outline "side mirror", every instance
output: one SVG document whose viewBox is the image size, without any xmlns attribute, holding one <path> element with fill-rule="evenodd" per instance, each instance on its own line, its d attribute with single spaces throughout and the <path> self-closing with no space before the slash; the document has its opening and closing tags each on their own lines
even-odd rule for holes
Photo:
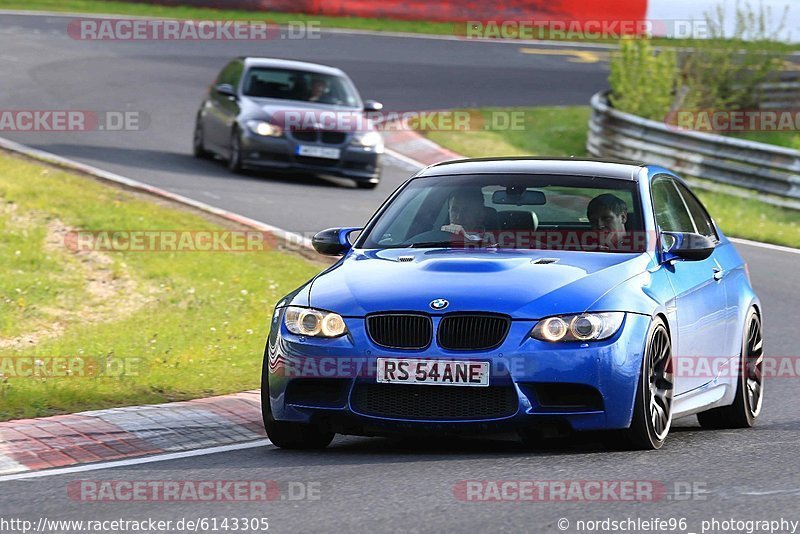
<svg viewBox="0 0 800 534">
<path fill-rule="evenodd" d="M 330 228 L 317 233 L 312 239 L 312 244 L 316 251 L 321 254 L 335 256 L 340 256 L 345 254 L 352 248 L 352 244 L 349 242 L 348 238 L 351 233 L 362 230 L 359 228 L 347 227 L 345 228 Z"/>
<path fill-rule="evenodd" d="M 696 233 L 668 232 L 662 232 L 660 235 L 660 246 L 662 262 L 666 262 L 678 259 L 690 261 L 701 261 L 706 259 L 711 256 L 715 248 L 715 243 L 707 237 Z"/>
<path fill-rule="evenodd" d="M 373 100 L 365 100 L 364 103 L 364 111 L 379 111 L 383 109 L 383 103 Z"/>
<path fill-rule="evenodd" d="M 231 84 L 223 83 L 224 84 L 219 84 L 214 87 L 215 90 L 219 95 L 226 96 L 233 99 L 237 98 L 236 92 Z"/>
</svg>

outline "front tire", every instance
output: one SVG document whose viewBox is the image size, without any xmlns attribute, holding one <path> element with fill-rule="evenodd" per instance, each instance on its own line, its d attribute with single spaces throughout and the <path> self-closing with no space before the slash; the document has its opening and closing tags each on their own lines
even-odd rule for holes
<svg viewBox="0 0 800 534">
<path fill-rule="evenodd" d="M 200 159 L 207 159 L 212 155 L 205 149 L 203 128 L 199 115 L 196 121 L 193 137 L 193 157 Z"/>
<path fill-rule="evenodd" d="M 376 188 L 378 186 L 378 182 L 372 182 L 356 181 L 355 183 L 357 188 L 360 189 L 372 190 Z"/>
<path fill-rule="evenodd" d="M 235 174 L 241 174 L 243 170 L 241 140 L 241 135 L 235 127 L 231 134 L 230 151 L 228 162 L 228 167 L 229 171 Z"/>
<path fill-rule="evenodd" d="M 761 410 L 763 402 L 763 339 L 761 319 L 755 309 L 751 309 L 748 314 L 744 331 L 741 351 L 736 394 L 733 404 L 705 411 L 697 414 L 698 421 L 703 428 L 712 429 L 725 429 L 748 428 L 753 426 Z"/>
<path fill-rule="evenodd" d="M 651 325 L 643 358 L 639 382 L 637 388 L 631 425 L 628 429 L 622 432 L 622 445 L 626 448 L 641 450 L 657 450 L 663 446 L 670 429 L 672 418 L 672 405 L 674 385 L 671 343 L 669 334 L 664 323 L 660 318 L 656 318 Z"/>
<path fill-rule="evenodd" d="M 268 358 L 265 358 L 263 366 L 261 395 L 263 420 L 267 436 L 273 444 L 280 448 L 286 449 L 303 450 L 322 449 L 328 446 L 335 436 L 334 432 L 326 432 L 311 424 L 277 421 L 272 414 L 269 391 L 268 368 Z"/>
</svg>

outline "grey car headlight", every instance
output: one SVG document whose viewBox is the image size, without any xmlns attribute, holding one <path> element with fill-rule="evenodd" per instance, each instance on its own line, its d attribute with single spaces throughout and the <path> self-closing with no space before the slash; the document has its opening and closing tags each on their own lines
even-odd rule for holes
<svg viewBox="0 0 800 534">
<path fill-rule="evenodd" d="M 622 324 L 625 314 L 624 312 L 604 312 L 602 313 L 589 313 L 574 315 L 567 315 L 548 317 L 538 322 L 531 331 L 531 336 L 536 339 L 549 342 L 576 341 L 592 341 L 610 338 L 617 332 Z"/>
<path fill-rule="evenodd" d="M 352 143 L 367 147 L 383 148 L 383 140 L 380 134 L 376 131 L 369 131 L 365 132 L 358 132 L 354 134 Z"/>
<path fill-rule="evenodd" d="M 284 316 L 284 322 L 287 328 L 291 333 L 305 336 L 334 338 L 343 335 L 348 331 L 342 317 L 336 313 L 319 310 L 312 308 L 306 308 L 291 306 L 288 307 Z"/>
<path fill-rule="evenodd" d="M 278 137 L 283 136 L 283 129 L 279 126 L 266 121 L 258 120 L 250 120 L 246 122 L 246 124 L 249 130 L 254 133 L 261 136 Z"/>
</svg>

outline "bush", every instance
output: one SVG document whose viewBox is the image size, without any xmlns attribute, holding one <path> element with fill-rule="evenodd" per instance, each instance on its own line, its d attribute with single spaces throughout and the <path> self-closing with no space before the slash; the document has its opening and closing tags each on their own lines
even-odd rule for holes
<svg viewBox="0 0 800 534">
<path fill-rule="evenodd" d="M 775 28 L 770 28 L 771 10 L 762 6 L 756 12 L 748 5 L 742 7 L 737 1 L 734 23 L 730 32 L 726 31 L 727 13 L 721 5 L 717 7 L 714 16 L 706 14 L 706 23 L 709 30 L 709 39 L 697 41 L 692 52 L 685 55 L 681 63 L 681 78 L 686 96 L 680 107 L 721 110 L 757 109 L 761 99 L 760 86 L 767 81 L 772 73 L 780 70 L 785 47 L 779 40 L 783 28 L 782 24 Z"/>
<path fill-rule="evenodd" d="M 678 73 L 676 53 L 670 49 L 657 54 L 649 41 L 642 39 L 625 39 L 621 42 L 619 52 L 612 57 L 610 79 L 611 89 L 610 104 L 620 110 L 650 119 L 661 120 L 667 115 L 673 102 L 678 80 Z"/>
<path fill-rule="evenodd" d="M 610 102 L 615 108 L 653 120 L 663 120 L 673 109 L 710 109 L 724 111 L 758 108 L 761 99 L 760 88 L 774 72 L 779 71 L 786 48 L 779 37 L 784 28 L 782 24 L 771 28 L 772 11 L 762 5 L 756 11 L 748 5 L 742 7 L 737 1 L 734 24 L 726 31 L 727 14 L 724 7 L 719 5 L 713 14 L 705 14 L 709 38 L 694 41 L 691 49 L 684 50 L 678 55 L 675 50 L 663 49 L 658 53 L 646 39 L 626 39 L 621 42 L 619 52 L 612 57 L 610 81 L 611 91 Z"/>
</svg>

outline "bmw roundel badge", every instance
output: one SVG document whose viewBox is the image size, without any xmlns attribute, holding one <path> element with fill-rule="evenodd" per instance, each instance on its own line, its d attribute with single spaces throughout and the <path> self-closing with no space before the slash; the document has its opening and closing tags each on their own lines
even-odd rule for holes
<svg viewBox="0 0 800 534">
<path fill-rule="evenodd" d="M 435 310 L 441 310 L 446 308 L 450 304 L 447 300 L 439 298 L 434 300 L 430 302 L 430 307 Z"/>
</svg>

